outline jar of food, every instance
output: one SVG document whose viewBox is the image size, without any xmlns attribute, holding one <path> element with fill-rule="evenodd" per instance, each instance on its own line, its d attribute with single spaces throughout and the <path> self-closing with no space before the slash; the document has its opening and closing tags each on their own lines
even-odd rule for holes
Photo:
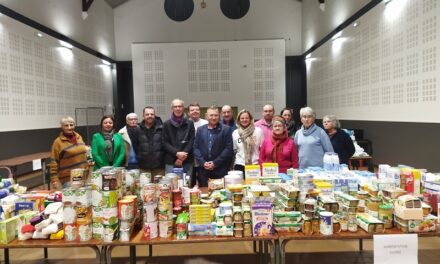
<svg viewBox="0 0 440 264">
<path fill-rule="evenodd" d="M 387 228 L 392 228 L 393 226 L 393 206 L 390 204 L 383 204 L 379 206 L 378 218 L 384 223 L 384 227 Z"/>
</svg>

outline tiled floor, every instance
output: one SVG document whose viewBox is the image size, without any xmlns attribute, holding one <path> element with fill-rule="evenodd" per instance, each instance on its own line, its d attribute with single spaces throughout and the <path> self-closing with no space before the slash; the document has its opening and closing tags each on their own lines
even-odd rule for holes
<svg viewBox="0 0 440 264">
<path fill-rule="evenodd" d="M 151 259 L 147 259 L 148 251 L 148 246 L 137 246 L 137 263 L 150 263 L 173 264 L 179 263 L 190 264 L 225 263 L 258 263 L 257 255 L 253 254 L 252 242 L 235 242 L 233 243 L 217 243 L 178 245 L 162 245 L 154 247 L 154 257 Z M 368 264 L 373 263 L 373 245 L 371 240 L 364 241 L 364 252 L 358 252 L 358 241 L 292 241 L 287 244 L 286 251 L 288 252 L 286 256 L 286 263 L 297 263 L 304 264 L 308 263 L 351 264 Z M 49 259 L 44 262 L 42 249 L 10 249 L 10 264 L 38 264 L 42 263 L 55 264 L 90 264 L 95 263 L 94 258 L 94 253 L 91 249 L 83 248 L 69 248 L 65 249 L 49 249 Z M 419 264 L 429 264 L 440 263 L 440 238 L 419 238 Z M 128 247 L 118 247 L 113 250 L 112 258 L 112 263 L 119 264 L 129 263 L 129 252 Z M 3 263 L 3 251 L 0 250 L 1 263 Z"/>
</svg>

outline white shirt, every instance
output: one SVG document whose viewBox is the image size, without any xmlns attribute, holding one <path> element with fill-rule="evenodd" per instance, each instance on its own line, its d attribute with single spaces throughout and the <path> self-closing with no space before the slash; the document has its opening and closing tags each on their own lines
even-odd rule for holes
<svg viewBox="0 0 440 264">
<path fill-rule="evenodd" d="M 198 128 L 203 125 L 208 124 L 208 121 L 204 119 L 200 118 L 197 122 L 193 121 L 195 129 L 196 132 Z"/>
<path fill-rule="evenodd" d="M 233 133 L 232 135 L 233 139 L 233 148 L 235 153 L 235 165 L 246 165 L 245 162 L 245 149 L 238 132 L 237 128 Z M 254 133 L 253 133 L 252 137 L 255 143 L 255 147 L 252 154 L 252 164 L 258 164 L 260 149 L 261 146 L 264 140 L 264 136 L 263 132 L 260 127 L 255 127 Z"/>
</svg>

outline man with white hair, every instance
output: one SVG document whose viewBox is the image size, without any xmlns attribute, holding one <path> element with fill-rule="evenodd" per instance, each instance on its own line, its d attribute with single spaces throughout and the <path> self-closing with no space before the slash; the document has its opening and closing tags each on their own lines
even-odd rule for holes
<svg viewBox="0 0 440 264">
<path fill-rule="evenodd" d="M 136 113 L 129 113 L 126 117 L 126 126 L 125 126 L 119 130 L 119 132 L 122 136 L 124 140 L 126 149 L 126 152 L 125 165 L 127 169 L 135 169 L 139 168 L 138 160 L 137 159 L 136 154 L 133 147 L 132 140 L 133 136 L 135 136 L 135 131 L 138 126 L 138 117 Z"/>
<path fill-rule="evenodd" d="M 171 104 L 171 110 L 172 112 L 169 120 L 165 121 L 163 125 L 163 143 L 164 155 L 165 169 L 167 173 L 172 172 L 174 167 L 183 168 L 184 172 L 192 178 L 193 166 L 193 147 L 195 135 L 195 130 L 193 122 L 189 119 L 187 117 L 184 112 L 185 109 L 183 100 L 179 99 L 174 99 Z"/>
</svg>

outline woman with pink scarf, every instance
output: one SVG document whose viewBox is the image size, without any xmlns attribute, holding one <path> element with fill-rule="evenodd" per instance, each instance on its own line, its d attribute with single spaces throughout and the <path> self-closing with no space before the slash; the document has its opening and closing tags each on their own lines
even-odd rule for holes
<svg viewBox="0 0 440 264">
<path fill-rule="evenodd" d="M 278 163 L 280 173 L 286 173 L 288 168 L 298 168 L 298 157 L 296 145 L 292 139 L 288 137 L 287 127 L 284 119 L 280 116 L 274 116 L 272 123 L 272 135 L 270 138 L 266 138 L 262 145 L 260 149 L 259 164 L 261 165 L 262 163 L 269 162 Z"/>
</svg>

